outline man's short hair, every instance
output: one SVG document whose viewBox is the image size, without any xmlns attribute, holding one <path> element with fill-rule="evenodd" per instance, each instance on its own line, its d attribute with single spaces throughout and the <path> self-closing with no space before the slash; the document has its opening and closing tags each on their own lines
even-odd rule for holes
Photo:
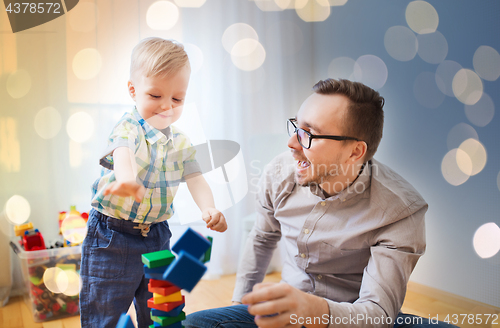
<svg viewBox="0 0 500 328">
<path fill-rule="evenodd" d="M 343 135 L 357 138 L 366 142 L 367 148 L 364 160 L 370 160 L 376 152 L 382 137 L 383 130 L 384 114 L 383 110 L 384 100 L 377 91 L 361 83 L 342 79 L 337 80 L 329 78 L 318 82 L 313 87 L 314 92 L 325 95 L 339 94 L 347 97 L 350 101 L 350 105 L 344 118 L 343 127 Z"/>
<path fill-rule="evenodd" d="M 135 46 L 132 52 L 130 74 L 132 79 L 139 72 L 148 77 L 152 77 L 159 76 L 164 77 L 177 72 L 186 65 L 189 65 L 188 57 L 184 49 L 183 45 L 177 42 L 156 37 L 150 37 L 142 40 Z"/>
</svg>

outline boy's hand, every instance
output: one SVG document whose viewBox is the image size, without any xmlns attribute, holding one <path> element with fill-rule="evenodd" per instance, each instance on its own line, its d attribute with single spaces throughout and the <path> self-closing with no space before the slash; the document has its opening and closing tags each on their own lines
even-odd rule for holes
<svg viewBox="0 0 500 328">
<path fill-rule="evenodd" d="M 202 214 L 202 218 L 207 224 L 207 228 L 208 228 L 212 230 L 220 232 L 224 232 L 227 228 L 227 224 L 224 216 L 221 212 L 214 208 L 207 208 L 203 210 Z"/>
<path fill-rule="evenodd" d="M 111 194 L 123 197 L 127 197 L 131 196 L 134 197 L 136 202 L 141 202 L 146 190 L 145 191 L 145 187 L 139 184 L 135 181 L 113 181 L 105 189 L 103 194 L 106 195 Z"/>
</svg>

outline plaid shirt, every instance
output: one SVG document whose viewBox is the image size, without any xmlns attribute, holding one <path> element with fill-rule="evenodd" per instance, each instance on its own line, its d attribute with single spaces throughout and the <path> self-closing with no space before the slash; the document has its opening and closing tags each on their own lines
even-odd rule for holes
<svg viewBox="0 0 500 328">
<path fill-rule="evenodd" d="M 105 215 L 119 219 L 131 220 L 137 223 L 148 223 L 159 222 L 169 219 L 173 214 L 173 207 L 172 203 L 180 183 L 186 175 L 201 171 L 195 157 L 195 151 L 186 135 L 171 126 L 161 131 L 154 128 L 141 117 L 136 108 L 132 112 L 124 114 L 111 133 L 105 155 L 100 159 L 100 163 L 103 167 L 100 178 L 95 181 L 93 185 L 92 207 Z M 113 168 L 113 161 L 112 152 L 119 147 L 128 147 L 134 152 L 137 166 L 137 181 L 146 187 L 146 194 L 140 203 L 135 201 L 133 197 L 122 197 L 111 194 L 104 196 L 103 192 L 108 184 L 116 180 Z"/>
</svg>

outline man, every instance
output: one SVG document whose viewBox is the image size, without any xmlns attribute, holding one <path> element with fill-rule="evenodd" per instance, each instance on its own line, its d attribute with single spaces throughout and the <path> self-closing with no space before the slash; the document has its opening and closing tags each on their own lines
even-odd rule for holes
<svg viewBox="0 0 500 328">
<path fill-rule="evenodd" d="M 244 255 L 239 267 L 233 298 L 233 306 L 199 312 L 191 315 L 184 322 L 184 327 L 302 327 L 425 327 L 429 320 L 400 313 L 410 275 L 425 248 L 424 214 L 427 210 L 427 204 L 416 190 L 406 181 L 389 168 L 373 159 L 382 136 L 384 99 L 375 91 L 363 84 L 349 81 L 328 79 L 317 83 L 313 88 L 314 92 L 302 105 L 296 117 L 287 121 L 290 153 L 280 155 L 269 164 L 261 179 L 261 189 L 257 197 L 257 219 L 246 245 Z M 276 244 L 282 237 L 286 248 L 281 284 L 261 283 Z M 435 322 L 428 327 L 452 326 Z"/>
</svg>

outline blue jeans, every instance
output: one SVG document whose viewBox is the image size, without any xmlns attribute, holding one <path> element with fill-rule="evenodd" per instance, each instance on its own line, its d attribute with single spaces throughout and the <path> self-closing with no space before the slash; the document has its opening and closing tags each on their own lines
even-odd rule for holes
<svg viewBox="0 0 500 328">
<path fill-rule="evenodd" d="M 133 300 L 136 309 L 139 328 L 146 328 L 153 323 L 150 317 L 150 310 L 147 306 L 147 300 L 153 296 L 148 290 L 147 284 L 149 280 L 144 277 L 143 264 L 141 258 L 142 254 L 166 249 L 170 249 L 170 242 L 171 232 L 166 221 L 152 225 L 147 237 L 142 237 L 140 229 L 133 229 L 137 225 L 130 221 L 111 218 L 94 210 L 90 211 L 88 223 L 88 233 L 82 245 L 82 257 L 80 274 L 82 281 L 82 288 L 80 292 L 80 312 L 82 328 L 115 328 L 121 314 L 127 312 Z"/>
<path fill-rule="evenodd" d="M 233 306 L 225 307 L 201 311 L 188 315 L 186 319 L 183 323 L 184 328 L 257 328 L 257 327 L 254 321 L 254 316 L 250 315 L 247 310 L 247 305 L 235 305 Z M 429 319 L 418 317 L 413 315 L 400 313 L 397 318 L 393 327 L 396 328 L 438 328 L 455 327 L 455 326 L 442 322 L 429 322 Z"/>
</svg>

